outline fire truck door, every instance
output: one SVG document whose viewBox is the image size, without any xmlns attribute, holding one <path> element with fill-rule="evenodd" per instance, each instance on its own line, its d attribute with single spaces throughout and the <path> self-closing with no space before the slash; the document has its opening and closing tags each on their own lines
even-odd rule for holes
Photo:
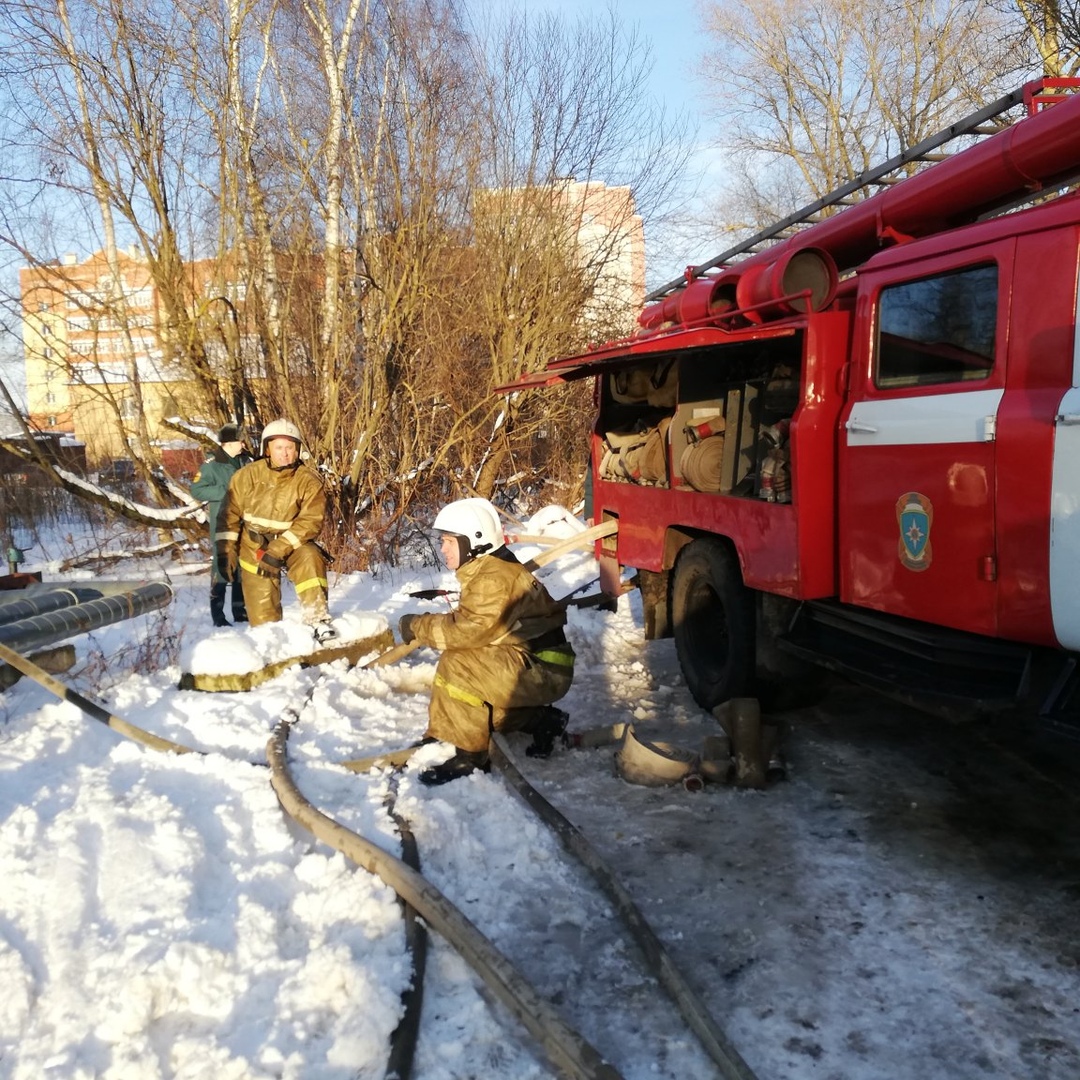
<svg viewBox="0 0 1080 1080">
<path fill-rule="evenodd" d="M 1004 366 L 995 360 L 995 341 L 1000 339 L 997 316 L 997 267 L 992 263 L 960 272 L 952 271 L 880 290 L 874 354 L 865 379 L 852 379 L 851 402 L 841 415 L 839 497 L 840 597 L 849 602 L 936 624 L 991 634 L 996 624 L 995 439 L 997 412 L 1003 393 Z"/>
<path fill-rule="evenodd" d="M 1080 466 L 1080 388 L 1074 386 L 1063 397 L 1055 422 L 1051 510 L 1050 555 L 1050 595 L 1054 634 L 1064 648 L 1080 651 Z M 1077 354 L 1074 383 L 1080 383 L 1080 353 Z"/>
</svg>

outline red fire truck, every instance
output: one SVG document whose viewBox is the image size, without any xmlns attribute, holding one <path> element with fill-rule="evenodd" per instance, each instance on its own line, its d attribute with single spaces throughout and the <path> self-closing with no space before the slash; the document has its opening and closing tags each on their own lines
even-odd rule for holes
<svg viewBox="0 0 1080 1080">
<path fill-rule="evenodd" d="M 1069 704 L 1080 637 L 1080 340 L 1077 336 L 1080 196 L 1068 186 L 1080 178 L 1080 95 L 1077 80 L 1045 80 L 1030 83 L 648 296 L 637 335 L 558 360 L 506 390 L 595 376 L 598 412 L 592 444 L 595 519 L 618 524 L 597 550 L 610 582 L 627 566 L 639 571 L 648 637 L 673 636 L 689 688 L 700 705 L 798 684 L 809 661 L 885 687 L 987 706 L 1037 698 L 1044 715 L 1061 716 Z"/>
</svg>

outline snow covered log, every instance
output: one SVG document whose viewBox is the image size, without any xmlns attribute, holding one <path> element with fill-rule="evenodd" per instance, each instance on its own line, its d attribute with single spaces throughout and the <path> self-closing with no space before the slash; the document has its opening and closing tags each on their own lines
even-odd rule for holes
<svg viewBox="0 0 1080 1080">
<path fill-rule="evenodd" d="M 207 691 L 246 691 L 262 684 L 292 667 L 328 664 L 343 658 L 353 665 L 370 656 L 382 653 L 395 644 L 386 617 L 376 613 L 358 612 L 338 617 L 333 622 L 340 636 L 327 646 L 318 646 L 313 639 L 311 628 L 290 619 L 257 627 L 234 627 L 213 631 L 183 651 L 179 689 Z"/>
</svg>

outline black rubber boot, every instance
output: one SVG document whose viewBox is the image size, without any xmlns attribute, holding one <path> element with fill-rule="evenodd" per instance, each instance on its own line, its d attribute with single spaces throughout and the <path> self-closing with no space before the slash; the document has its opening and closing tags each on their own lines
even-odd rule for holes
<svg viewBox="0 0 1080 1080">
<path fill-rule="evenodd" d="M 458 749 L 451 758 L 439 765 L 421 771 L 419 778 L 420 782 L 429 786 L 436 786 L 444 784 L 477 771 L 490 772 L 489 755 L 487 751 L 479 752 L 471 752 Z"/>
<path fill-rule="evenodd" d="M 533 743 L 525 749 L 528 757 L 545 758 L 550 756 L 557 740 L 563 737 L 569 720 L 568 713 L 553 706 L 545 706 L 537 709 L 537 717 L 527 730 L 533 734 Z"/>
<path fill-rule="evenodd" d="M 217 627 L 226 627 L 231 625 L 224 615 L 224 611 L 226 584 L 223 582 L 212 584 L 210 594 L 210 607 L 213 625 Z"/>
<path fill-rule="evenodd" d="M 248 622 L 248 618 L 241 585 L 239 581 L 233 581 L 231 588 L 231 610 L 233 621 L 237 623 L 244 623 Z"/>
</svg>

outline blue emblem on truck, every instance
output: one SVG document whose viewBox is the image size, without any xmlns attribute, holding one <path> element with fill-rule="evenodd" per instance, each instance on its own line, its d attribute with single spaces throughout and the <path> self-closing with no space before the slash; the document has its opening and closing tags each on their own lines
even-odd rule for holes
<svg viewBox="0 0 1080 1080">
<path fill-rule="evenodd" d="M 901 563 L 910 570 L 918 572 L 928 569 L 932 561 L 932 551 L 930 532 L 933 520 L 933 506 L 928 498 L 916 492 L 908 492 L 901 496 L 896 502 L 896 514 L 900 536 L 898 552 Z"/>
</svg>

